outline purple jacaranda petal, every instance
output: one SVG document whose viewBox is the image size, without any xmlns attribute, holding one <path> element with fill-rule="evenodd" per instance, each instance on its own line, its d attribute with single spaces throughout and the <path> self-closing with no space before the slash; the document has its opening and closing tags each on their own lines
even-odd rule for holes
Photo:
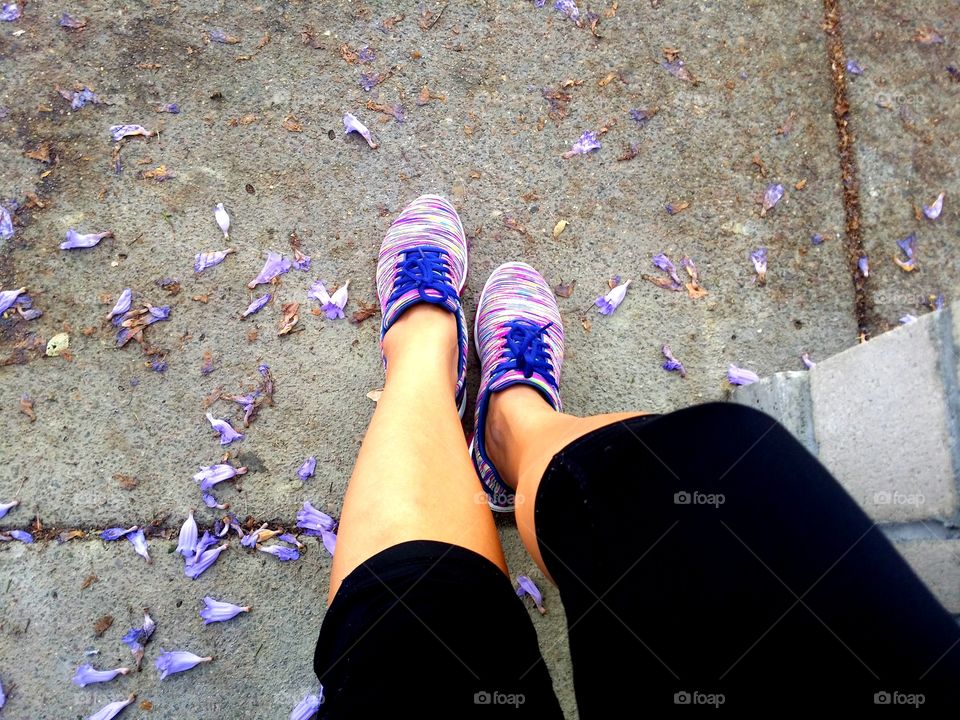
<svg viewBox="0 0 960 720">
<path fill-rule="evenodd" d="M 905 261 L 895 256 L 894 261 L 903 271 L 910 272 L 916 269 L 916 235 L 912 233 L 906 237 L 897 241 L 898 246 L 903 252 L 907 259 Z"/>
<path fill-rule="evenodd" d="M 909 324 L 917 321 L 917 317 L 911 314 L 906 314 L 899 319 L 899 323 L 903 325 Z"/>
<path fill-rule="evenodd" d="M 145 646 L 156 628 L 156 624 L 145 608 L 143 625 L 139 628 L 135 627 L 130 629 L 122 639 L 122 642 L 129 647 L 134 657 L 137 668 L 139 668 L 143 657 Z"/>
<path fill-rule="evenodd" d="M 25 544 L 32 544 L 34 541 L 33 537 L 29 532 L 21 530 L 15 529 L 13 530 L 5 531 L 4 535 L 0 535 L 0 539 L 7 541 L 14 539 Z"/>
<path fill-rule="evenodd" d="M 6 702 L 6 697 L 5 692 L 3 688 L 2 682 L 0 682 L 0 709 L 2 709 Z"/>
<path fill-rule="evenodd" d="M 136 525 L 126 529 L 118 527 L 110 528 L 101 531 L 100 538 L 106 541 L 115 541 L 120 539 L 137 530 L 138 526 Z"/>
<path fill-rule="evenodd" d="M 206 418 L 214 430 L 218 432 L 220 436 L 220 445 L 228 445 L 234 441 L 244 439 L 244 434 L 240 433 L 233 429 L 229 422 L 225 420 L 213 417 L 211 413 L 207 412 Z"/>
<path fill-rule="evenodd" d="M 370 71 L 372 72 L 362 72 L 360 76 L 359 83 L 364 91 L 369 92 L 381 82 L 383 81 L 383 76 L 376 72 Z"/>
<path fill-rule="evenodd" d="M 630 117 L 635 120 L 642 129 L 656 113 L 658 111 L 642 108 L 638 108 L 629 110 Z"/>
<path fill-rule="evenodd" d="M 293 267 L 298 270 L 305 271 L 309 271 L 312 263 L 311 258 L 300 251 L 295 249 L 294 252 L 294 256 Z"/>
<path fill-rule="evenodd" d="M 19 505 L 19 500 L 15 500 L 5 503 L 0 503 L 0 518 L 5 517 L 10 510 L 15 507 Z"/>
<path fill-rule="evenodd" d="M 11 22 L 19 19 L 22 15 L 22 11 L 16 2 L 12 2 L 10 3 L 4 3 L 0 4 L 0 21 Z"/>
<path fill-rule="evenodd" d="M 366 46 L 359 50 L 358 55 L 358 59 L 360 63 L 368 63 L 373 62 L 376 58 L 376 54 L 373 48 Z"/>
<path fill-rule="evenodd" d="M 272 295 L 268 293 L 252 301 L 241 315 L 242 319 L 256 313 L 264 307 L 272 299 Z"/>
<path fill-rule="evenodd" d="M 127 540 L 133 545 L 136 553 L 145 559 L 148 563 L 152 561 L 149 555 L 148 547 L 144 533 L 142 529 L 139 529 L 126 536 Z"/>
<path fill-rule="evenodd" d="M 0 315 L 15 304 L 20 296 L 27 292 L 27 287 L 22 287 L 17 289 L 6 291 L 0 291 Z"/>
<path fill-rule="evenodd" d="M 111 720 L 117 716 L 123 709 L 134 702 L 136 695 L 132 694 L 126 700 L 114 702 L 107 705 L 93 715 L 89 716 L 86 720 Z"/>
<path fill-rule="evenodd" d="M 223 202 L 217 204 L 214 208 L 215 221 L 222 232 L 225 239 L 229 239 L 230 217 L 225 208 Z"/>
<path fill-rule="evenodd" d="M 84 19 L 82 20 L 73 16 L 70 13 L 64 12 L 61 16 L 58 24 L 65 29 L 82 29 L 87 25 L 87 21 Z"/>
<path fill-rule="evenodd" d="M 10 212 L 0 204 L 0 240 L 7 240 L 13 237 L 14 233 L 12 218 Z"/>
<path fill-rule="evenodd" d="M 73 92 L 71 99 L 71 108 L 74 110 L 78 110 L 89 104 L 102 104 L 101 99 L 93 91 L 85 87 L 81 90 Z"/>
<path fill-rule="evenodd" d="M 147 305 L 148 315 L 143 319 L 144 323 L 148 325 L 161 320 L 168 320 L 171 310 L 170 306 L 153 306 Z"/>
<path fill-rule="evenodd" d="M 823 235 L 819 233 L 816 233 L 811 236 L 811 243 L 815 246 L 821 245 L 824 241 Z"/>
<path fill-rule="evenodd" d="M 198 538 L 198 529 L 192 509 L 190 510 L 187 518 L 181 527 L 178 539 L 178 545 L 175 551 L 186 557 L 195 555 Z"/>
<path fill-rule="evenodd" d="M 618 285 L 603 296 L 597 298 L 594 304 L 598 309 L 599 314 L 608 315 L 613 313 L 622 302 L 624 298 L 631 281 L 627 281 Z"/>
<path fill-rule="evenodd" d="M 528 594 L 532 598 L 540 614 L 546 614 L 546 609 L 543 605 L 543 600 L 541 592 L 532 579 L 524 575 L 518 575 L 517 579 L 518 587 L 516 592 L 517 596 L 521 598 Z"/>
<path fill-rule="evenodd" d="M 770 184 L 764 193 L 763 199 L 762 212 L 764 214 L 775 206 L 782 198 L 784 194 L 784 186 L 778 183 L 776 184 Z"/>
<path fill-rule="evenodd" d="M 580 154 L 587 154 L 602 147 L 594 131 L 585 131 L 569 150 L 562 155 L 565 160 Z"/>
<path fill-rule="evenodd" d="M 677 274 L 676 268 L 674 264 L 664 253 L 660 253 L 652 258 L 652 264 L 657 268 L 668 273 L 674 285 L 678 287 L 683 286 Z"/>
<path fill-rule="evenodd" d="M 123 137 L 138 136 L 150 137 L 154 133 L 139 125 L 129 124 L 123 125 L 114 125 L 109 128 L 113 142 L 119 142 Z"/>
<path fill-rule="evenodd" d="M 332 557 L 335 553 L 337 536 L 333 531 L 327 530 L 321 528 L 320 533 L 323 545 Z"/>
<path fill-rule="evenodd" d="M 297 474 L 304 482 L 314 475 L 316 464 L 316 458 L 313 456 L 309 456 L 297 470 Z"/>
<path fill-rule="evenodd" d="M 229 545 L 225 543 L 199 553 L 195 560 L 185 565 L 185 574 L 188 578 L 196 580 L 202 574 L 214 564 L 220 555 Z"/>
<path fill-rule="evenodd" d="M 375 149 L 379 147 L 379 143 L 374 139 L 369 129 L 352 114 L 348 113 L 343 116 L 343 122 L 346 134 L 353 132 L 360 134 L 371 148 Z"/>
<path fill-rule="evenodd" d="M 156 112 L 161 113 L 175 114 L 179 114 L 181 110 L 179 105 L 175 103 L 170 103 L 166 104 L 161 104 L 156 107 Z"/>
<path fill-rule="evenodd" d="M 324 284 L 320 279 L 314 282 L 307 294 L 308 299 L 314 299 L 321 303 L 321 309 L 329 320 L 342 319 L 344 316 L 343 310 L 348 300 L 348 291 L 350 280 L 348 279 L 345 283 L 336 290 L 333 295 L 329 295 Z"/>
<path fill-rule="evenodd" d="M 203 535 L 197 542 L 196 554 L 194 558 L 201 555 L 211 547 L 216 544 L 217 538 L 207 530 L 205 530 Z M 187 558 L 188 562 L 190 562 L 191 558 Z"/>
<path fill-rule="evenodd" d="M 740 368 L 731 363 L 728 367 L 727 377 L 730 384 L 737 385 L 747 385 L 759 381 L 759 376 L 752 371 Z"/>
<path fill-rule="evenodd" d="M 282 254 L 270 251 L 267 256 L 266 262 L 257 277 L 248 283 L 248 288 L 253 289 L 259 284 L 263 284 L 268 283 L 278 276 L 287 272 L 291 269 L 292 265 L 291 261 L 283 257 Z"/>
<path fill-rule="evenodd" d="M 222 44 L 235 44 L 239 43 L 239 38 L 229 35 L 221 29 L 210 30 L 208 34 L 211 41 Z"/>
<path fill-rule="evenodd" d="M 299 560 L 300 554 L 297 549 L 279 545 L 258 547 L 259 551 L 273 555 L 283 562 Z"/>
<path fill-rule="evenodd" d="M 129 672 L 129 668 L 122 667 L 111 670 L 101 671 L 95 670 L 91 664 L 84 664 L 78 667 L 72 680 L 73 684 L 79 687 L 84 687 L 89 684 L 108 682 L 112 680 L 118 675 L 125 675 Z"/>
<path fill-rule="evenodd" d="M 557 0 L 554 4 L 554 9 L 573 21 L 579 20 L 580 16 L 580 12 L 576 4 L 575 0 Z"/>
<path fill-rule="evenodd" d="M 131 288 L 125 288 L 121 293 L 114 307 L 107 316 L 106 320 L 113 320 L 123 315 L 129 311 L 132 303 L 132 292 Z M 119 324 L 119 320 L 114 323 L 115 324 Z"/>
<path fill-rule="evenodd" d="M 195 256 L 194 273 L 200 273 L 209 268 L 219 264 L 224 260 L 227 255 L 235 252 L 233 248 L 228 248 L 221 251 L 205 252 L 199 253 Z"/>
<path fill-rule="evenodd" d="M 284 542 L 288 543 L 302 550 L 305 547 L 296 537 L 289 533 L 285 533 L 277 535 L 277 539 Z"/>
<path fill-rule="evenodd" d="M 815 363 L 810 357 L 809 353 L 804 353 L 801 355 L 801 359 L 805 367 L 809 370 L 815 367 Z"/>
<path fill-rule="evenodd" d="M 664 344 L 661 348 L 662 355 L 666 359 L 661 368 L 667 371 L 674 371 L 679 373 L 682 378 L 686 378 L 686 372 L 682 362 L 675 358 L 669 345 Z"/>
<path fill-rule="evenodd" d="M 336 525 L 336 521 L 325 513 L 316 509 L 309 501 L 305 501 L 301 509 L 297 514 L 297 527 L 306 530 L 307 534 L 316 535 L 320 535 L 321 530 L 332 531 Z"/>
<path fill-rule="evenodd" d="M 846 70 L 849 74 L 858 76 L 863 74 L 863 69 L 857 61 L 851 58 L 846 60 Z"/>
<path fill-rule="evenodd" d="M 942 210 L 945 193 L 941 192 L 931 205 L 923 205 L 923 212 L 926 217 L 931 220 L 936 220 L 940 215 Z"/>
<path fill-rule="evenodd" d="M 205 625 L 217 622 L 222 622 L 227 621 L 235 617 L 242 612 L 250 612 L 250 606 L 239 606 L 226 602 L 218 601 L 208 596 L 204 597 L 205 608 L 200 611 L 200 617 L 204 619 Z"/>
<path fill-rule="evenodd" d="M 211 494 L 207 492 L 203 492 L 202 497 L 203 501 L 206 506 L 213 509 L 224 509 L 228 507 L 226 504 L 219 503 L 219 501 Z"/>
<path fill-rule="evenodd" d="M 267 530 L 269 524 L 264 523 L 261 527 L 247 534 L 241 541 L 241 546 L 248 548 L 254 548 L 259 541 L 261 533 Z"/>
<path fill-rule="evenodd" d="M 212 661 L 212 657 L 201 657 L 189 652 L 183 651 L 169 651 L 167 652 L 162 652 L 155 662 L 156 668 L 161 672 L 160 679 L 162 680 L 170 675 L 191 669 L 200 663 Z"/>
<path fill-rule="evenodd" d="M 750 254 L 756 273 L 755 282 L 759 285 L 765 285 L 766 281 L 767 263 L 767 249 L 762 247 Z"/>
<path fill-rule="evenodd" d="M 869 261 L 867 256 L 861 256 L 858 261 L 857 265 L 859 270 L 864 278 L 869 277 Z"/>
<path fill-rule="evenodd" d="M 683 59 L 675 58 L 672 60 L 665 60 L 658 63 L 661 67 L 673 76 L 683 81 L 696 84 L 696 80 L 686 67 Z"/>
<path fill-rule="evenodd" d="M 193 475 L 194 481 L 200 484 L 201 490 L 207 492 L 217 484 L 224 481 L 231 479 L 246 472 L 248 468 L 242 467 L 238 468 L 226 463 L 222 463 L 211 466 L 201 466 L 199 471 Z"/>
<path fill-rule="evenodd" d="M 59 245 L 61 250 L 90 248 L 96 246 L 104 237 L 113 237 L 113 231 L 108 231 L 97 233 L 83 234 L 77 233 L 74 229 L 69 229 L 66 234 L 65 241 Z"/>
<path fill-rule="evenodd" d="M 319 711 L 322 701 L 322 689 L 320 695 L 308 695 L 300 701 L 290 714 L 290 720 L 310 720 L 316 716 Z"/>
<path fill-rule="evenodd" d="M 164 360 L 160 359 L 155 359 L 150 364 L 150 368 L 155 372 L 161 373 L 165 372 L 168 368 L 168 364 Z"/>
</svg>

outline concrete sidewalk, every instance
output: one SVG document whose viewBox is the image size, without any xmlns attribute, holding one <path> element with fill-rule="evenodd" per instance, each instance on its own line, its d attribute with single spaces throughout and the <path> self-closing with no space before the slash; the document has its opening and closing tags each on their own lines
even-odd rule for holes
<svg viewBox="0 0 960 720">
<path fill-rule="evenodd" d="M 121 717 L 283 718 L 314 685 L 311 650 L 323 613 L 330 559 L 313 540 L 301 561 L 282 565 L 234 546 L 198 581 L 187 580 L 171 551 L 186 511 L 201 501 L 190 475 L 222 454 L 204 417 L 204 398 L 253 388 L 263 361 L 276 377 L 276 404 L 262 410 L 232 458 L 251 472 L 218 494 L 240 518 L 290 527 L 304 499 L 337 516 L 355 455 L 374 405 L 365 395 L 382 384 L 377 315 L 358 325 L 311 315 L 305 293 L 314 278 L 335 286 L 351 279 L 349 314 L 375 301 L 374 258 L 384 232 L 403 205 L 423 192 L 442 192 L 455 202 L 471 242 L 470 279 L 463 298 L 470 318 L 486 274 L 504 260 L 523 258 L 554 283 L 577 281 L 571 297 L 559 299 L 568 339 L 563 401 L 576 415 L 639 408 L 659 412 L 730 395 L 724 373 L 731 362 L 765 375 L 801 367 L 801 352 L 824 359 L 857 344 L 851 277 L 843 245 L 844 213 L 821 1 L 598 3 L 600 39 L 550 9 L 523 0 L 417 5 L 393 2 L 229 3 L 216 12 L 193 0 L 174 5 L 92 3 L 73 14 L 88 20 L 83 31 L 58 27 L 62 4 L 32 0 L 19 21 L 0 24 L 0 197 L 34 205 L 17 213 L 15 237 L 0 246 L 0 289 L 28 286 L 41 319 L 0 318 L 0 503 L 16 496 L 23 504 L 0 521 L 0 528 L 82 529 L 86 536 L 66 542 L 0 543 L 0 677 L 10 696 L 1 718 L 83 717 L 135 690 L 140 697 Z M 846 45 L 866 70 L 850 84 L 851 116 L 861 161 L 864 244 L 871 257 L 872 331 L 893 327 L 903 313 L 923 314 L 928 295 L 952 294 L 958 279 L 956 187 L 959 86 L 947 72 L 960 22 L 957 4 L 842 1 Z M 500 526 L 511 573 L 531 575 L 545 592 L 548 615 L 531 614 L 566 714 L 577 717 L 560 597 L 534 569 L 509 521 Z M 124 287 L 156 305 L 171 305 L 171 318 L 147 329 L 148 344 L 165 352 L 167 372 L 155 373 L 136 345 L 117 350 L 105 316 Z M 100 687 L 74 688 L 69 677 L 93 647 L 98 667 L 130 662 L 121 638 L 146 605 L 159 625 L 141 672 Z M 293 270 L 270 290 L 275 300 L 252 319 L 238 318 L 253 296 L 246 289 L 270 249 L 289 253 L 294 230 L 314 263 L 309 274 Z M 708 295 L 697 300 L 642 280 L 657 252 L 695 260 Z M 216 661 L 160 683 L 152 662 L 161 647 L 215 655 Z M 153 525 L 149 566 L 124 542 L 107 546 L 91 534 L 105 526 Z M 211 213 L 218 201 L 230 210 L 232 256 L 199 276 L 191 271 L 194 254 L 225 247 Z M 204 628 L 197 614 L 204 594 L 255 607 L 227 625 Z M 600 317 L 591 305 L 614 275 L 633 280 L 624 304 L 611 317 Z M 921 270 L 906 275 L 891 262 L 895 239 L 918 232 Z M 160 135 L 124 143 L 117 176 L 108 127 L 139 122 Z M 64 252 L 57 247 L 68 228 L 115 233 L 92 250 Z M 73 111 L 56 89 L 87 85 L 107 102 Z M 381 141 L 377 151 L 342 130 L 343 113 L 355 113 Z M 582 132 L 606 128 L 596 154 L 561 159 Z M 277 337 L 282 304 L 302 302 L 298 333 Z M 665 48 L 678 48 L 695 85 L 661 68 Z M 944 214 L 935 222 L 914 215 L 941 190 L 948 191 Z M 769 251 L 767 284 L 757 285 L 749 254 L 761 246 Z M 47 340 L 66 330 L 72 359 L 44 357 Z M 660 369 L 664 342 L 686 364 L 685 380 Z M 948 42 L 923 46 L 912 39 L 918 26 L 937 25 Z M 776 182 L 787 190 L 779 204 L 761 217 L 762 192 Z M 294 472 L 308 454 L 318 459 L 316 477 L 303 484 Z M 376 51 L 372 64 L 358 64 L 351 54 L 367 45 Z M 174 177 L 162 183 L 141 176 L 163 164 Z M 377 72 L 383 80 L 367 92 L 360 86 L 361 72 Z M 658 112 L 642 127 L 629 116 L 637 107 Z M 240 39 L 236 45 L 209 42 L 215 28 Z M 236 407 L 221 400 L 210 411 L 237 420 Z M 33 400 L 34 422 L 18 408 L 24 392 Z M 182 105 L 178 116 L 154 112 L 162 102 Z M 208 527 L 219 515 L 201 506 L 197 519 Z M 93 625 L 106 615 L 115 622 L 98 638 Z M 879 92 L 893 95 L 893 110 L 875 105 Z M 378 111 L 400 104 L 403 123 Z M 559 219 L 569 224 L 557 239 L 551 234 Z M 200 373 L 207 352 L 215 371 Z M 159 286 L 172 277 L 176 294 Z"/>
</svg>

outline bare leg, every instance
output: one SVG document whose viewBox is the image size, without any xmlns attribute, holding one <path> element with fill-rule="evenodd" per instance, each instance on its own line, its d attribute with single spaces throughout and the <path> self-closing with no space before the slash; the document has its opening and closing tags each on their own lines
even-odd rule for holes
<svg viewBox="0 0 960 720">
<path fill-rule="evenodd" d="M 556 412 L 536 389 L 525 385 L 515 385 L 490 396 L 485 440 L 487 453 L 504 481 L 515 490 L 515 510 L 518 529 L 527 551 L 546 575 L 550 577 L 542 558 L 536 537 L 534 519 L 534 503 L 541 478 L 555 454 L 576 439 L 594 430 L 617 421 L 646 414 L 636 412 L 604 414 L 582 418 Z"/>
<path fill-rule="evenodd" d="M 385 386 L 361 448 L 346 493 L 333 565 L 328 602 L 332 600 L 345 576 L 364 561 L 388 547 L 410 540 L 434 540 L 459 545 L 483 555 L 508 573 L 495 524 L 472 465 L 455 405 L 454 392 L 457 364 L 457 333 L 454 315 L 445 310 L 425 303 L 409 308 L 389 330 L 384 339 L 387 370 Z"/>
</svg>

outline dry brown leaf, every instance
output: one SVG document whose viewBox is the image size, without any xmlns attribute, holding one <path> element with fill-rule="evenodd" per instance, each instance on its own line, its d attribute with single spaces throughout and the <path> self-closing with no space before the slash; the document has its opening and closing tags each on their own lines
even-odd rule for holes
<svg viewBox="0 0 960 720">
<path fill-rule="evenodd" d="M 91 574 L 86 577 L 81 585 L 81 591 L 87 589 L 94 583 L 100 579 L 95 575 Z"/>
<path fill-rule="evenodd" d="M 796 182 L 794 186 L 796 190 L 804 190 L 807 185 L 807 180 L 805 179 L 799 180 L 801 181 Z"/>
<path fill-rule="evenodd" d="M 562 234 L 567 227 L 568 223 L 565 219 L 560 219 L 553 228 L 552 235 L 555 240 Z"/>
<path fill-rule="evenodd" d="M 604 87 L 614 80 L 616 77 L 616 73 L 610 72 L 603 78 L 598 81 L 598 87 Z"/>
<path fill-rule="evenodd" d="M 23 153 L 24 157 L 38 161 L 49 165 L 51 161 L 51 148 L 49 143 L 45 142 L 39 145 L 34 149 Z"/>
<path fill-rule="evenodd" d="M 297 302 L 292 302 L 288 303 L 284 303 L 282 309 L 282 317 L 278 331 L 278 335 L 282 336 L 290 333 L 299 320 L 299 312 L 300 304 Z"/>
<path fill-rule="evenodd" d="M 19 400 L 19 406 L 20 412 L 28 416 L 31 422 L 36 421 L 36 415 L 33 409 L 34 403 L 25 393 Z"/>
<path fill-rule="evenodd" d="M 95 622 L 93 628 L 96 637 L 100 637 L 114 624 L 114 618 L 109 615 L 104 615 Z"/>
<path fill-rule="evenodd" d="M 123 490 L 130 490 L 136 488 L 139 482 L 137 478 L 133 476 L 118 473 L 113 476 Z"/>
<path fill-rule="evenodd" d="M 204 304 L 208 303 L 209 299 L 209 294 L 204 294 L 200 295 L 195 295 L 190 298 L 194 301 L 200 302 Z"/>
<path fill-rule="evenodd" d="M 290 132 L 294 132 L 299 133 L 303 131 L 303 126 L 297 118 L 292 115 L 288 115 L 282 124 L 283 128 Z"/>
</svg>

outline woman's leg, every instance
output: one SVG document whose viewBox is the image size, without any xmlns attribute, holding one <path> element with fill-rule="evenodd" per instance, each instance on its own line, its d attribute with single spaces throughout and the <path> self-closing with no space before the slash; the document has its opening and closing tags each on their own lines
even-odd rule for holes
<svg viewBox="0 0 960 720">
<path fill-rule="evenodd" d="M 407 310 L 387 332 L 383 344 L 387 365 L 386 382 L 357 459 L 345 497 L 331 579 L 328 603 L 332 601 L 343 579 L 363 561 L 396 544 L 413 540 L 436 540 L 460 546 L 484 556 L 506 573 L 507 569 L 492 515 L 485 503 L 477 503 L 478 481 L 469 457 L 454 398 L 457 364 L 457 331 L 453 314 L 431 304 L 419 304 Z"/>
</svg>

